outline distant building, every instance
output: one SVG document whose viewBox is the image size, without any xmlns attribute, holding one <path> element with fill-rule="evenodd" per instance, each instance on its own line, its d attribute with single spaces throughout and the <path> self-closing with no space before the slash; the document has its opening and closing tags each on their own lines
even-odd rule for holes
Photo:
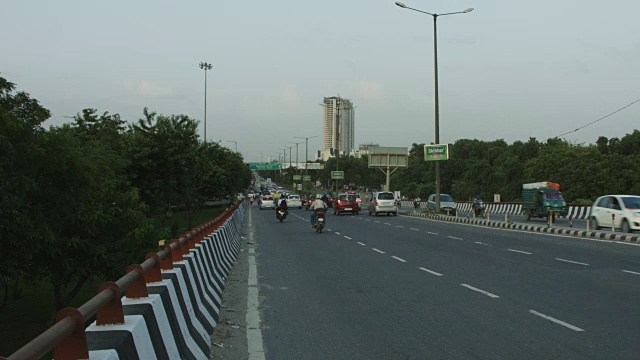
<svg viewBox="0 0 640 360">
<path fill-rule="evenodd" d="M 325 97 L 323 101 L 324 108 L 323 115 L 323 148 L 320 152 L 318 158 L 326 161 L 329 157 L 334 157 L 339 149 L 341 155 L 351 154 L 354 149 L 355 112 L 353 104 L 350 100 L 337 97 Z"/>
<path fill-rule="evenodd" d="M 368 143 L 370 144 L 360 144 L 357 150 L 352 150 L 350 154 L 348 154 L 357 158 L 361 158 L 364 155 L 368 155 L 369 153 L 369 148 L 372 147 L 378 147 L 381 145 L 373 143 Z"/>
</svg>

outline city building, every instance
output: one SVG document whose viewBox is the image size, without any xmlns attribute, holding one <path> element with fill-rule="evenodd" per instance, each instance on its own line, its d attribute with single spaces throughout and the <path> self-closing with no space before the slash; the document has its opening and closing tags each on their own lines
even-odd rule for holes
<svg viewBox="0 0 640 360">
<path fill-rule="evenodd" d="M 369 153 L 369 148 L 372 147 L 378 147 L 381 145 L 373 143 L 368 143 L 370 144 L 363 144 L 359 145 L 358 149 L 353 149 L 350 153 L 349 155 L 357 158 L 361 158 L 364 155 L 368 155 Z"/>
<path fill-rule="evenodd" d="M 331 157 L 334 157 L 339 149 L 341 155 L 346 155 L 351 154 L 354 149 L 355 113 L 353 104 L 350 100 L 339 97 L 325 97 L 323 101 L 323 148 L 318 155 L 318 159 L 327 160 Z"/>
</svg>

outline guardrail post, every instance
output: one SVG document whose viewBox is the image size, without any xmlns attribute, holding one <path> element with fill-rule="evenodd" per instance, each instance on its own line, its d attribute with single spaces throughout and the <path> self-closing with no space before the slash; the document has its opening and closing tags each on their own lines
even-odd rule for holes
<svg viewBox="0 0 640 360">
<path fill-rule="evenodd" d="M 569 227 L 573 227 L 572 220 L 572 215 L 569 215 Z"/>
<path fill-rule="evenodd" d="M 132 264 L 127 267 L 127 272 L 138 272 L 138 277 L 136 281 L 135 281 L 126 289 L 125 293 L 127 298 L 144 298 L 148 297 L 148 291 L 146 285 L 143 268 L 138 264 Z"/>
<path fill-rule="evenodd" d="M 586 227 L 587 231 L 590 231 L 590 224 L 591 220 L 589 219 L 587 219 L 586 222 Z"/>
<path fill-rule="evenodd" d="M 120 289 L 115 282 L 108 281 L 101 284 L 99 288 L 99 292 L 106 290 L 111 290 L 114 295 L 110 301 L 103 307 L 96 312 L 96 324 L 99 325 L 120 324 L 124 324 L 124 315 L 122 306 Z"/>
<path fill-rule="evenodd" d="M 54 360 L 80 359 L 89 359 L 89 351 L 85 331 L 83 317 L 77 309 L 73 308 L 66 308 L 59 311 L 56 315 L 56 323 L 68 318 L 72 319 L 76 323 L 74 332 L 54 347 Z"/>
<path fill-rule="evenodd" d="M 161 260 L 159 256 L 155 253 L 150 253 L 146 255 L 145 260 L 150 258 L 154 258 L 155 262 L 154 266 L 144 273 L 145 281 L 147 283 L 160 282 L 162 281 L 161 268 Z"/>
</svg>

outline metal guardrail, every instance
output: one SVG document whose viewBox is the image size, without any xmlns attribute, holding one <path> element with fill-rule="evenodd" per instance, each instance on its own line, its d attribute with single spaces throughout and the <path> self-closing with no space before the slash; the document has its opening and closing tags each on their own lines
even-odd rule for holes
<svg viewBox="0 0 640 360">
<path fill-rule="evenodd" d="M 124 324 L 124 316 L 120 293 L 125 292 L 127 298 L 139 298 L 148 296 L 146 283 L 162 281 L 161 270 L 173 268 L 173 262 L 181 261 L 185 255 L 207 236 L 223 224 L 243 202 L 239 201 L 217 217 L 194 228 L 178 238 L 174 239 L 159 252 L 147 254 L 143 263 L 130 265 L 126 270 L 126 274 L 115 282 L 108 281 L 100 285 L 98 294 L 84 304 L 77 308 L 66 308 L 58 311 L 55 324 L 11 355 L 5 360 L 27 360 L 38 359 L 54 349 L 54 360 L 89 359 L 89 354 L 84 323 L 89 320 L 95 315 L 97 325 Z M 6 359 L 0 356 L 0 360 Z"/>
</svg>

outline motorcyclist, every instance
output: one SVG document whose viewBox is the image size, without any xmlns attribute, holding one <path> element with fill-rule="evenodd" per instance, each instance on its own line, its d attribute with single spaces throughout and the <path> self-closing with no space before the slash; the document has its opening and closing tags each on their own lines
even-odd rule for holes
<svg viewBox="0 0 640 360">
<path fill-rule="evenodd" d="M 312 212 L 310 220 L 311 221 L 311 225 L 314 226 L 316 222 L 316 210 L 320 210 L 325 211 L 328 207 L 326 203 L 322 198 L 323 197 L 319 194 L 316 195 L 316 201 L 312 202 L 309 208 Z M 326 223 L 326 218 L 325 220 L 325 225 Z"/>
<path fill-rule="evenodd" d="M 481 209 L 481 205 L 482 201 L 480 196 L 481 195 L 477 194 L 472 203 L 472 207 L 474 211 L 475 214 L 478 215 L 478 213 Z"/>
<path fill-rule="evenodd" d="M 288 205 L 286 200 L 283 196 L 277 207 L 276 208 L 276 217 L 278 217 L 278 211 L 283 209 L 285 217 L 288 213 Z"/>
</svg>

